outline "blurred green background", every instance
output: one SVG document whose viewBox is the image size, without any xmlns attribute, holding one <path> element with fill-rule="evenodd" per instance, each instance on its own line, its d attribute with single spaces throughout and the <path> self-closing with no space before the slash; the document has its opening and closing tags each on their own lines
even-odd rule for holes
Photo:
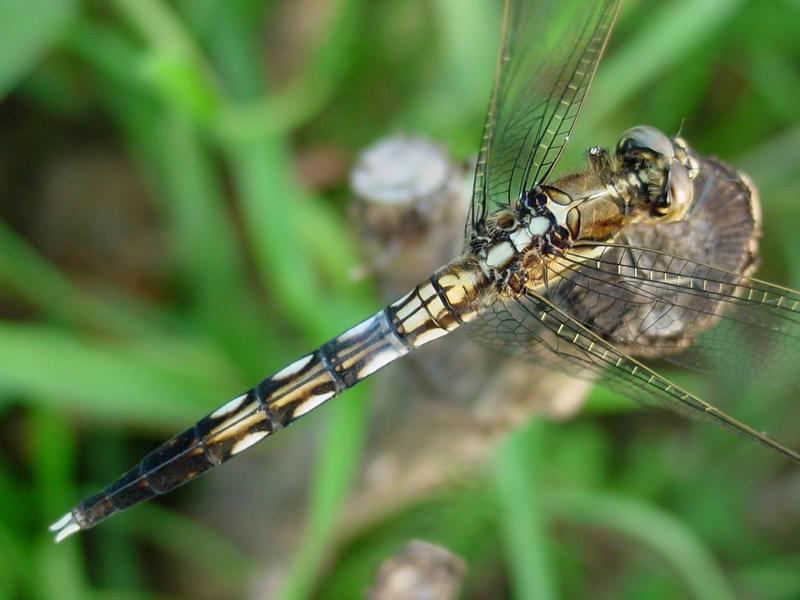
<svg viewBox="0 0 800 600">
<path fill-rule="evenodd" d="M 293 474 L 310 482 L 291 549 L 277 584 L 265 585 L 260 549 L 243 543 L 226 528 L 225 511 L 204 520 L 191 502 L 220 503 L 241 522 L 271 518 L 246 501 L 251 482 L 219 487 L 212 475 L 55 547 L 45 527 L 81 498 L 107 483 L 158 443 L 297 356 L 380 308 L 370 282 L 352 283 L 359 250 L 347 220 L 347 171 L 358 149 L 394 131 L 420 132 L 442 141 L 460 159 L 476 151 L 499 41 L 499 0 L 0 0 L 0 585 L 0 595 L 7 598 L 360 597 L 380 562 L 414 536 L 441 543 L 468 561 L 465 598 L 800 598 L 800 468 L 726 432 L 627 407 L 598 390 L 581 416 L 566 423 L 534 422 L 510 436 L 484 470 L 456 489 L 402 509 L 355 537 L 337 535 L 337 520 L 359 466 L 367 433 L 370 387 L 357 388 L 314 415 L 313 468 Z M 761 278 L 800 288 L 800 203 L 800 4 L 791 0 L 628 1 L 562 167 L 578 166 L 588 144 L 612 145 L 621 131 L 640 122 L 683 134 L 700 152 L 716 154 L 748 172 L 761 190 L 765 217 Z M 697 378 L 699 390 L 798 448 L 800 415 L 795 399 L 757 385 L 716 386 Z M 275 439 L 275 449 L 258 448 L 249 460 L 292 460 Z"/>
</svg>

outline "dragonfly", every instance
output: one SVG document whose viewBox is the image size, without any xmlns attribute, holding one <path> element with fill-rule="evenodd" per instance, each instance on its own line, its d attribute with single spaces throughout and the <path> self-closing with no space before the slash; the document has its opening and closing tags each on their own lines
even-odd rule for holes
<svg viewBox="0 0 800 600">
<path fill-rule="evenodd" d="M 51 526 L 57 541 L 94 526 L 119 511 L 168 492 L 273 435 L 396 360 L 462 327 L 491 348 L 595 380 L 648 406 L 654 405 L 711 421 L 757 441 L 798 463 L 800 453 L 742 422 L 648 367 L 657 358 L 704 373 L 739 376 L 756 373 L 768 380 L 785 380 L 797 364 L 800 330 L 800 293 L 755 279 L 761 222 L 759 196 L 748 177 L 717 159 L 698 155 L 681 136 L 671 137 L 650 126 L 636 126 L 624 132 L 613 150 L 590 147 L 583 170 L 555 178 L 554 170 L 568 142 L 619 12 L 621 0 L 506 0 L 500 53 L 476 165 L 463 253 L 425 279 L 404 296 L 231 400 L 150 453 L 105 489 L 83 501 Z"/>
</svg>

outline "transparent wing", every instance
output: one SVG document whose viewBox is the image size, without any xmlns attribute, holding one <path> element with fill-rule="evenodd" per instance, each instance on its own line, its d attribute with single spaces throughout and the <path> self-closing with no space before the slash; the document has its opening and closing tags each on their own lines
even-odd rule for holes
<svg viewBox="0 0 800 600">
<path fill-rule="evenodd" d="M 506 0 L 502 42 L 495 83 L 490 102 L 475 174 L 472 206 L 468 226 L 474 231 L 489 212 L 516 200 L 521 193 L 547 177 L 565 147 L 610 33 L 620 4 L 620 0 Z"/>
<path fill-rule="evenodd" d="M 787 386 L 797 386 L 796 370 L 800 360 L 800 293 L 729 271 L 658 251 L 628 246 L 611 245 L 603 248 L 597 259 L 577 260 L 569 255 L 555 261 L 564 269 L 552 289 L 554 303 L 594 332 L 629 353 L 642 357 L 659 357 L 699 371 L 740 379 L 753 377 Z"/>
<path fill-rule="evenodd" d="M 552 261 L 547 294 L 551 302 L 623 351 L 638 357 L 658 357 L 696 370 L 741 379 L 753 376 L 786 386 L 799 383 L 792 376 L 800 358 L 800 300 L 797 293 L 748 277 L 754 266 L 757 239 L 760 234 L 757 194 L 745 177 L 715 159 L 702 159 L 695 185 L 695 201 L 685 222 L 632 225 L 622 231 L 615 244 L 579 246 Z"/>
<path fill-rule="evenodd" d="M 595 378 L 605 385 L 645 405 L 656 405 L 686 415 L 712 421 L 747 437 L 758 441 L 799 463 L 800 455 L 764 434 L 742 423 L 673 383 L 619 349 L 586 327 L 542 296 L 531 294 L 517 298 L 504 297 L 494 304 L 475 324 L 485 334 L 483 341 L 502 351 L 533 360 L 545 359 L 580 376 Z"/>
</svg>

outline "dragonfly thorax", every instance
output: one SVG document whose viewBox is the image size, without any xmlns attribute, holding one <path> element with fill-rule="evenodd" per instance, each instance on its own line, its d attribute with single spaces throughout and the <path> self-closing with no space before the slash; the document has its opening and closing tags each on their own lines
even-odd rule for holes
<svg viewBox="0 0 800 600">
<path fill-rule="evenodd" d="M 686 215 L 693 198 L 693 180 L 698 171 L 694 156 L 680 138 L 670 139 L 655 128 L 639 126 L 624 133 L 613 155 L 598 146 L 588 151 L 588 169 L 556 179 L 551 183 L 536 185 L 525 194 L 514 207 L 504 207 L 488 216 L 481 224 L 481 234 L 471 240 L 471 249 L 485 274 L 491 279 L 502 284 L 520 277 L 527 283 L 537 283 L 550 259 L 561 255 L 577 242 L 611 243 L 627 225 L 638 223 L 662 223 L 680 220 Z"/>
<path fill-rule="evenodd" d="M 551 228 L 560 227 L 567 231 L 569 242 L 607 242 L 612 240 L 625 225 L 638 222 L 661 223 L 678 221 L 685 217 L 693 199 L 693 181 L 698 172 L 697 159 L 680 138 L 671 139 L 652 127 L 639 126 L 625 131 L 613 155 L 601 147 L 591 148 L 587 155 L 589 165 L 586 170 L 559 178 L 550 183 L 536 185 L 519 200 L 517 213 L 530 215 L 532 233 L 544 234 L 550 230 L 543 226 L 547 222 Z"/>
<path fill-rule="evenodd" d="M 521 205 L 513 209 L 504 209 L 497 211 L 488 217 L 485 222 L 485 235 L 473 239 L 471 246 L 471 254 L 476 258 L 481 269 L 488 280 L 494 282 L 498 288 L 505 288 L 518 291 L 525 287 L 536 286 L 542 282 L 549 257 L 562 254 L 571 244 L 572 238 L 569 232 L 560 222 L 558 216 L 544 205 L 538 210 L 532 211 Z"/>
</svg>

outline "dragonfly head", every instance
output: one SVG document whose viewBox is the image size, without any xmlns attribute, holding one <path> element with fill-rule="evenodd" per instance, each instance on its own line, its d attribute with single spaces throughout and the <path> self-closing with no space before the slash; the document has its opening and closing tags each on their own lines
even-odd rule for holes
<svg viewBox="0 0 800 600">
<path fill-rule="evenodd" d="M 642 199 L 642 207 L 648 212 L 650 217 L 661 222 L 677 221 L 684 217 L 693 200 L 693 180 L 698 171 L 692 153 L 681 138 L 669 138 L 659 130 L 648 126 L 637 126 L 626 131 L 621 137 L 616 150 L 616 157 L 624 166 L 634 171 L 646 191 Z"/>
</svg>

